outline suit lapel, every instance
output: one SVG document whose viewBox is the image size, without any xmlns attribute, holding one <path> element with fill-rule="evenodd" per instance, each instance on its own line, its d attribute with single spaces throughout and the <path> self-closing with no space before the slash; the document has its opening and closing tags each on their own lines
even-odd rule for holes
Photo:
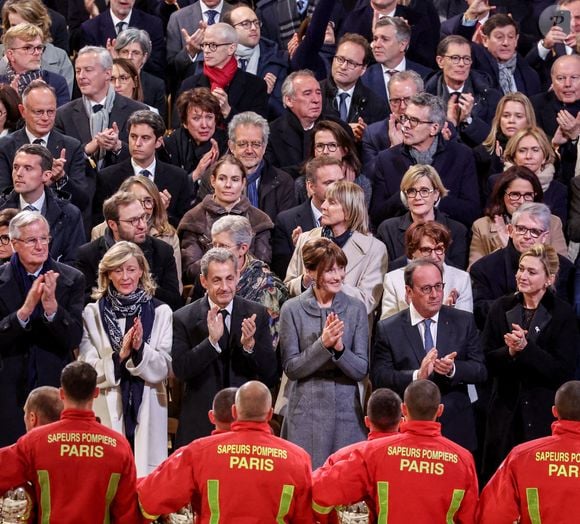
<svg viewBox="0 0 580 524">
<path fill-rule="evenodd" d="M 424 344 L 423 344 L 418 327 L 411 324 L 409 308 L 407 309 L 403 318 L 402 327 L 408 343 L 416 358 L 419 367 L 425 355 Z"/>
<path fill-rule="evenodd" d="M 7 263 L 6 269 L 3 273 L 0 282 L 0 302 L 4 304 L 6 312 L 16 311 L 22 304 L 22 293 L 13 274 L 12 266 Z"/>
<path fill-rule="evenodd" d="M 449 353 L 449 348 L 454 347 L 452 341 L 455 336 L 453 324 L 450 320 L 445 307 L 442 307 L 439 314 L 437 329 L 437 337 L 435 341 L 435 346 L 438 351 L 438 356 L 440 357 Z"/>
<path fill-rule="evenodd" d="M 89 117 L 86 112 L 83 105 L 82 98 L 79 98 L 74 105 L 73 110 L 72 119 L 82 143 L 86 143 L 92 140 L 90 129 Z"/>
</svg>

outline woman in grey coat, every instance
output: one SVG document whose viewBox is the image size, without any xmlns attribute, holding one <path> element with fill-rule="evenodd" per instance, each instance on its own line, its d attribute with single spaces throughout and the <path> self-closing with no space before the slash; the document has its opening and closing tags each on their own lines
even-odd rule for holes
<svg viewBox="0 0 580 524">
<path fill-rule="evenodd" d="M 328 456 L 339 448 L 366 438 L 358 382 L 364 379 L 368 371 L 368 325 L 366 308 L 360 300 L 341 292 L 347 261 L 343 252 L 333 241 L 326 238 L 317 238 L 309 241 L 304 245 L 302 253 L 306 276 L 314 283 L 304 293 L 286 302 L 282 308 L 280 319 L 280 344 L 284 370 L 289 379 L 287 412 L 282 428 L 282 436 L 306 449 L 312 456 L 313 469 L 321 466 Z"/>
</svg>

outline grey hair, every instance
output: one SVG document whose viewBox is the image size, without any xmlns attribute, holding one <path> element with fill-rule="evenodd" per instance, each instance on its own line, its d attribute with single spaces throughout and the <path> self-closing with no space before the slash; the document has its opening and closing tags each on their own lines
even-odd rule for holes
<svg viewBox="0 0 580 524">
<path fill-rule="evenodd" d="M 20 232 L 21 228 L 28 226 L 37 222 L 43 222 L 47 227 L 50 232 L 50 227 L 48 222 L 44 216 L 40 212 L 27 210 L 29 211 L 23 211 L 17 214 L 9 223 L 9 236 L 11 240 L 18 239 L 20 238 Z"/>
<path fill-rule="evenodd" d="M 234 266 L 234 269 L 237 273 L 238 267 L 237 260 L 236 256 L 227 249 L 223 248 L 212 248 L 205 253 L 201 260 L 201 273 L 204 277 L 208 277 L 209 266 L 212 262 L 221 263 L 225 263 L 229 261 L 233 262 Z"/>
<path fill-rule="evenodd" d="M 230 25 L 222 22 L 218 23 L 208 26 L 218 31 L 221 37 L 225 39 L 226 41 L 234 44 L 238 44 L 239 40 L 239 36 L 236 29 Z"/>
<path fill-rule="evenodd" d="M 440 130 L 442 129 L 446 121 L 446 109 L 442 100 L 437 96 L 427 93 L 418 93 L 409 99 L 409 104 L 413 104 L 420 107 L 429 107 L 429 119 L 433 122 L 439 125 Z"/>
<path fill-rule="evenodd" d="M 129 45 L 133 43 L 139 44 L 143 53 L 151 57 L 152 45 L 149 34 L 145 30 L 129 27 L 121 32 L 117 37 L 114 49 L 118 52 Z"/>
<path fill-rule="evenodd" d="M 417 93 L 422 93 L 424 90 L 424 82 L 420 75 L 416 71 L 410 70 L 406 70 L 404 71 L 398 72 L 391 76 L 387 86 L 390 92 L 391 83 L 396 82 L 401 82 L 410 80 L 414 82 L 417 89 Z"/>
<path fill-rule="evenodd" d="M 524 213 L 540 223 L 544 231 L 549 231 L 551 219 L 551 210 L 547 205 L 542 203 L 533 202 L 521 205 L 512 215 L 512 224 L 515 226 Z"/>
<path fill-rule="evenodd" d="M 407 22 L 403 18 L 394 16 L 396 17 L 385 16 L 385 17 L 378 19 L 376 23 L 375 28 L 380 27 L 394 27 L 397 41 L 400 42 L 405 41 L 409 42 L 411 38 L 411 28 Z"/>
<path fill-rule="evenodd" d="M 281 89 L 282 99 L 284 100 L 285 97 L 291 98 L 295 96 L 294 80 L 300 77 L 309 77 L 314 79 L 318 81 L 315 75 L 311 70 L 307 69 L 303 69 L 294 72 L 287 76 L 282 85 Z M 286 107 L 285 102 L 283 107 Z"/>
<path fill-rule="evenodd" d="M 236 215 L 226 215 L 217 220 L 212 226 L 211 231 L 212 238 L 216 235 L 223 233 L 228 233 L 236 246 L 243 244 L 251 245 L 254 234 L 250 222 L 247 217 Z"/>
<path fill-rule="evenodd" d="M 267 145 L 270 131 L 268 121 L 260 115 L 252 111 L 247 111 L 235 115 L 230 122 L 228 126 L 228 137 L 230 141 L 235 141 L 235 132 L 238 126 L 245 125 L 260 127 L 262 131 L 264 146 Z"/>
<path fill-rule="evenodd" d="M 441 267 L 437 264 L 431 260 L 427 259 L 415 259 L 408 263 L 404 270 L 404 282 L 406 286 L 413 287 L 413 276 L 416 269 L 420 267 L 424 267 L 431 266 L 436 267 L 440 274 L 442 279 L 443 276 Z"/>
<path fill-rule="evenodd" d="M 113 60 L 109 52 L 106 48 L 98 46 L 85 46 L 79 50 L 77 57 L 87 54 L 96 54 L 99 62 L 102 68 L 106 70 L 108 69 L 112 69 L 113 64 Z"/>
</svg>

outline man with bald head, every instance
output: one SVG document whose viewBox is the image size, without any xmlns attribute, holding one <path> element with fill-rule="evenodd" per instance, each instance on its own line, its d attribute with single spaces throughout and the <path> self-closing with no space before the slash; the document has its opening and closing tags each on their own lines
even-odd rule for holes
<svg viewBox="0 0 580 524">
<path fill-rule="evenodd" d="M 173 512 L 191 502 L 200 522 L 253 520 L 259 522 L 313 523 L 311 507 L 311 468 L 309 455 L 300 447 L 273 435 L 268 423 L 273 414 L 271 393 L 263 383 L 250 380 L 238 388 L 232 412 L 235 421 L 231 425 L 231 431 L 199 439 L 182 448 L 170 457 L 148 476 L 140 481 L 138 488 L 140 505 L 144 517 L 153 520 L 159 515 Z M 175 478 L 183 479 L 180 483 L 175 484 Z"/>
<path fill-rule="evenodd" d="M 501 522 L 570 522 L 570 515 L 575 514 L 577 504 L 575 499 L 580 471 L 578 460 L 580 456 L 580 381 L 568 381 L 557 390 L 552 412 L 557 421 L 552 426 L 552 436 L 530 441 L 515 447 L 509 454 L 482 492 L 479 509 L 479 522 L 483 524 Z"/>
</svg>

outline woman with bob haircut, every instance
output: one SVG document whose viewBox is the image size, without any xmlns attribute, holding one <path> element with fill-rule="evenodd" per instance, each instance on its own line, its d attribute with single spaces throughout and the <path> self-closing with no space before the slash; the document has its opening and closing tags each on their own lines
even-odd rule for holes
<svg viewBox="0 0 580 524">
<path fill-rule="evenodd" d="M 97 370 L 99 394 L 94 403 L 94 411 L 103 424 L 126 436 L 134 451 L 138 477 L 147 475 L 167 457 L 167 408 L 168 402 L 165 383 L 171 368 L 172 326 L 172 312 L 169 306 L 154 298 L 155 286 L 149 271 L 149 266 L 143 253 L 137 245 L 126 241 L 118 241 L 106 252 L 99 264 L 98 285 L 91 296 L 98 301 L 87 305 L 83 313 L 83 336 L 81 341 L 79 359 L 92 365 Z"/>
</svg>

